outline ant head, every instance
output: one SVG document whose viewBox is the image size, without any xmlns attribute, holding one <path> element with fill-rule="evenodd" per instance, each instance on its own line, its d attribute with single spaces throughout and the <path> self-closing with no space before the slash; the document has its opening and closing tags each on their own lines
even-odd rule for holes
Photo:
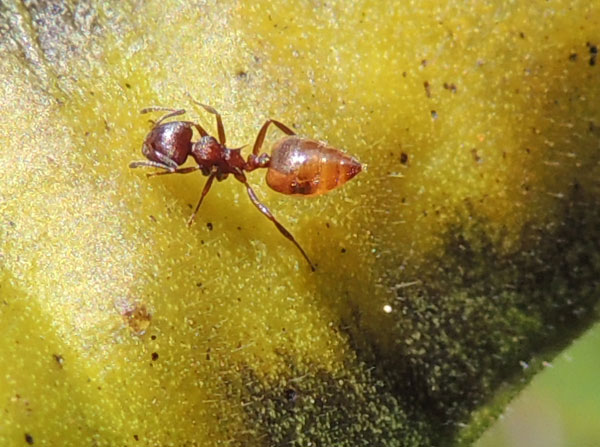
<svg viewBox="0 0 600 447">
<path fill-rule="evenodd" d="M 205 136 L 193 144 L 191 154 L 197 163 L 201 166 L 209 164 L 213 164 L 221 158 L 221 154 L 223 149 L 221 144 L 212 136 Z"/>
</svg>

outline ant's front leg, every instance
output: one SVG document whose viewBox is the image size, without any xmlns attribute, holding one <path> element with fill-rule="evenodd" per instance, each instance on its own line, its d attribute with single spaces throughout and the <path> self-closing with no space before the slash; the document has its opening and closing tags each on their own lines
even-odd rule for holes
<svg viewBox="0 0 600 447">
<path fill-rule="evenodd" d="M 153 167 L 157 168 L 164 169 L 169 172 L 173 172 L 173 168 L 169 167 L 169 166 L 162 163 L 148 160 L 145 160 L 141 161 L 136 161 L 132 162 L 129 164 L 129 168 L 149 167 Z"/>
<path fill-rule="evenodd" d="M 156 121 L 151 120 L 153 127 L 158 126 L 164 120 L 174 116 L 178 116 L 186 113 L 186 109 L 174 109 L 158 106 L 151 106 L 141 110 L 140 113 L 144 114 L 156 111 L 165 111 L 170 112 L 164 115 Z"/>
<path fill-rule="evenodd" d="M 178 168 L 174 170 L 155 172 L 147 174 L 146 173 L 147 177 L 172 174 L 185 174 L 189 173 L 194 172 L 201 169 L 199 166 L 193 166 L 195 167 Z"/>
<path fill-rule="evenodd" d="M 188 91 L 187 95 L 195 104 L 200 106 L 210 113 L 216 116 L 217 127 L 219 139 L 220 144 L 225 145 L 226 143 L 226 137 L 221 115 L 212 107 L 208 105 L 203 104 L 194 99 Z"/>
</svg>

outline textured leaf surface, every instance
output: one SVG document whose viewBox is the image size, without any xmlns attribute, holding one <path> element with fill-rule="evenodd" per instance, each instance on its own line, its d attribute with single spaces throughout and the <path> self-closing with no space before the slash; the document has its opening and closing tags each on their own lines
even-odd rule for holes
<svg viewBox="0 0 600 447">
<path fill-rule="evenodd" d="M 7 2 L 0 5 L 0 112 L 0 251 L 1 411 L 1 445 L 97 445 L 400 446 L 467 445 L 478 436 L 534 371 L 596 318 L 600 283 L 599 200 L 600 86 L 596 62 L 600 9 L 594 2 L 465 4 L 427 1 L 414 5 L 384 2 L 175 2 Z M 188 108 L 190 118 L 213 130 L 212 116 L 191 107 L 186 92 L 221 111 L 231 146 L 251 145 L 262 122 L 276 117 L 302 135 L 322 139 L 357 156 L 369 168 L 339 190 L 320 198 L 299 200 L 269 191 L 259 170 L 249 176 L 258 193 L 319 265 L 312 274 L 298 253 L 249 202 L 241 185 L 230 179 L 213 187 L 193 228 L 184 225 L 203 185 L 201 175 L 147 177 L 126 167 L 136 158 L 150 123 L 138 110 L 153 105 Z"/>
</svg>

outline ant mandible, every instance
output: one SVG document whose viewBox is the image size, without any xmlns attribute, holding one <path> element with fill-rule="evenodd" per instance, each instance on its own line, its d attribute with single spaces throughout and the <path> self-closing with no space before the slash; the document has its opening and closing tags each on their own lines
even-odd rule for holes
<svg viewBox="0 0 600 447">
<path fill-rule="evenodd" d="M 267 206 L 260 202 L 247 180 L 245 173 L 260 168 L 267 168 L 266 180 L 269 187 L 282 194 L 310 196 L 322 194 L 342 185 L 360 172 L 362 167 L 356 159 L 322 142 L 296 136 L 294 132 L 279 121 L 269 119 L 263 125 L 258 134 L 251 154 L 244 160 L 241 154 L 241 148 L 231 149 L 226 146 L 226 138 L 221 116 L 213 107 L 193 101 L 208 112 L 216 116 L 218 140 L 207 133 L 203 127 L 192 121 L 164 121 L 169 118 L 185 114 L 185 109 L 173 109 L 162 107 L 151 107 L 143 109 L 141 113 L 160 111 L 168 112 L 156 121 L 144 141 L 141 152 L 148 160 L 131 162 L 129 168 L 153 167 L 165 170 L 148 174 L 147 176 L 190 173 L 199 170 L 208 177 L 196 207 L 188 221 L 188 227 L 192 223 L 214 180 L 223 181 L 231 174 L 245 186 L 250 199 L 260 212 L 273 222 L 279 231 L 299 249 L 313 272 L 316 268 L 303 249 L 289 231 L 277 221 Z M 287 135 L 274 144 L 271 156 L 265 153 L 259 154 L 268 129 L 272 123 Z M 198 166 L 181 168 L 191 154 Z M 192 142 L 194 127 L 200 135 L 200 140 Z"/>
</svg>

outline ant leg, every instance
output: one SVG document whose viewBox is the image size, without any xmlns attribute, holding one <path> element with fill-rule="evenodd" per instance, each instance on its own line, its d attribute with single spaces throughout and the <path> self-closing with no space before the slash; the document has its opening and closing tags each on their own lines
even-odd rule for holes
<svg viewBox="0 0 600 447">
<path fill-rule="evenodd" d="M 223 124 L 221 115 L 212 107 L 208 105 L 203 104 L 194 99 L 189 93 L 187 93 L 188 97 L 196 104 L 204 108 L 208 112 L 212 114 L 216 115 L 217 126 L 219 138 L 219 142 L 224 146 L 226 142 L 226 138 Z"/>
<path fill-rule="evenodd" d="M 264 123 L 259 132 L 256 139 L 253 150 L 253 155 L 257 156 L 266 136 L 266 133 L 270 124 L 274 124 L 282 131 L 288 135 L 296 135 L 293 131 L 282 123 L 275 120 L 269 119 Z"/>
<path fill-rule="evenodd" d="M 214 173 L 211 173 L 206 182 L 197 205 L 193 213 L 190 217 L 187 224 L 189 228 L 192 224 L 199 209 L 205 196 L 206 196 L 210 189 L 214 179 L 215 178 L 217 173 L 213 172 Z"/>
<path fill-rule="evenodd" d="M 275 224 L 280 233 L 293 243 L 299 249 L 301 253 L 308 263 L 312 271 L 317 270 L 305 252 L 289 231 L 282 225 L 281 225 L 273 215 L 267 206 L 260 202 L 255 193 L 251 187 L 244 178 L 237 178 L 245 184 L 249 197 L 253 204 L 257 207 L 259 211 Z"/>
<path fill-rule="evenodd" d="M 191 123 L 197 130 L 201 136 L 201 137 L 205 137 L 209 135 L 208 134 L 199 124 L 195 123 Z"/>
<path fill-rule="evenodd" d="M 164 169 L 170 172 L 172 168 L 164 164 L 158 162 L 146 160 L 142 161 L 135 161 L 130 163 L 129 166 L 130 168 L 147 167 L 152 167 Z"/>
<path fill-rule="evenodd" d="M 147 174 L 146 173 L 147 177 L 158 176 L 158 175 L 179 174 L 185 174 L 189 173 L 194 172 L 200 169 L 200 168 L 201 167 L 197 166 L 196 167 L 192 167 L 180 168 L 174 170 L 155 172 Z"/>
<path fill-rule="evenodd" d="M 146 108 L 142 109 L 140 113 L 144 114 L 155 111 L 166 111 L 170 112 L 161 117 L 161 118 L 152 124 L 157 127 L 161 122 L 168 118 L 181 115 L 186 113 L 186 109 L 174 109 L 158 106 L 153 106 Z"/>
</svg>

